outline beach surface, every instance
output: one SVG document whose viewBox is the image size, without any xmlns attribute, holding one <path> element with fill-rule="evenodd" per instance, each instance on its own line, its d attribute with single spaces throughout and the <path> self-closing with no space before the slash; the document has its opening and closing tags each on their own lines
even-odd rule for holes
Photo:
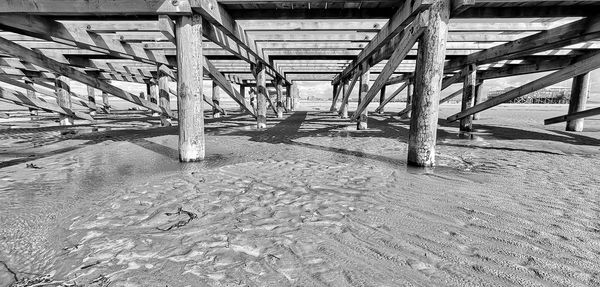
<svg viewBox="0 0 600 287">
<path fill-rule="evenodd" d="M 564 132 L 564 124 L 543 126 L 543 119 L 567 113 L 565 105 L 505 105 L 483 112 L 470 134 L 459 134 L 457 124 L 443 120 L 461 109 L 458 105 L 441 105 L 436 169 L 417 169 L 406 166 L 409 121 L 392 116 L 405 104 L 392 102 L 385 115 L 370 114 L 368 131 L 356 131 L 356 124 L 333 116 L 327 102 L 303 103 L 297 111 L 279 119 L 268 117 L 268 130 L 258 131 L 252 118 L 235 112 L 216 120 L 206 113 L 207 159 L 202 163 L 182 164 L 177 161 L 177 127 L 160 128 L 158 119 L 143 111 L 117 111 L 109 115 L 99 115 L 97 124 L 78 122 L 72 127 L 59 129 L 50 114 L 31 120 L 25 111 L 6 111 L 11 117 L 0 120 L 0 286 L 24 286 L 26 282 L 52 282 L 54 286 L 600 286 L 600 117 L 587 119 L 584 133 Z M 226 109 L 237 110 L 232 103 Z"/>
</svg>

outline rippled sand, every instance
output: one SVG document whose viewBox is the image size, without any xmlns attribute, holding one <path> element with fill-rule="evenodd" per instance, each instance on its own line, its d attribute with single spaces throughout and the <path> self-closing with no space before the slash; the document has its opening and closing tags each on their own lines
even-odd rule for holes
<svg viewBox="0 0 600 287">
<path fill-rule="evenodd" d="M 15 282 L 10 268 L 20 280 L 49 274 L 49 281 L 75 283 L 81 286 L 496 286 L 501 285 L 542 286 L 600 286 L 600 120 L 587 121 L 587 133 L 563 133 L 563 126 L 542 127 L 541 120 L 562 113 L 559 108 L 505 106 L 485 113 L 472 135 L 458 135 L 456 125 L 440 121 L 438 154 L 439 168 L 426 170 L 405 167 L 408 122 L 383 116 L 370 117 L 369 131 L 356 131 L 354 125 L 321 111 L 297 112 L 282 121 L 271 119 L 268 131 L 254 131 L 252 119 L 236 114 L 218 120 L 207 119 L 207 161 L 199 164 L 178 164 L 176 128 L 152 128 L 152 122 L 141 116 L 137 120 L 125 121 L 116 114 L 93 127 L 86 126 L 71 128 L 78 133 L 62 135 L 53 128 L 25 128 L 0 131 L 3 166 L 0 170 L 0 260 L 0 287 Z M 450 115 L 458 107 L 444 106 L 441 115 Z M 25 167 L 30 162 L 40 169 Z"/>
</svg>

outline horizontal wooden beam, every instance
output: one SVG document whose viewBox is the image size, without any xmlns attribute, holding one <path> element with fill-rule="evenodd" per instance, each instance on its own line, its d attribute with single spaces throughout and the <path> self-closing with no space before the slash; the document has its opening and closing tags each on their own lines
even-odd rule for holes
<svg viewBox="0 0 600 287">
<path fill-rule="evenodd" d="M 176 118 L 170 111 L 162 111 L 159 106 L 144 99 L 141 99 L 137 96 L 111 85 L 104 81 L 94 77 L 90 76 L 67 65 L 51 59 L 36 51 L 32 51 L 28 49 L 4 39 L 0 37 L 0 50 L 33 64 L 47 69 L 70 78 L 74 80 L 93 87 L 130 102 L 147 108 L 153 111 L 160 112 L 164 112 L 171 117 Z"/>
<path fill-rule="evenodd" d="M 87 49 L 119 58 L 130 59 L 150 64 L 164 64 L 171 67 L 176 63 L 169 62 L 163 52 L 159 51 L 145 50 L 142 45 L 124 43 L 112 37 L 87 31 L 87 27 L 82 24 L 78 25 L 74 24 L 66 25 L 56 21 L 39 16 L 31 15 L 0 15 L 0 28 L 10 31 L 50 41 L 55 41 L 65 45 L 77 47 L 83 49 Z"/>
<path fill-rule="evenodd" d="M 417 0 L 415 1 L 405 1 L 390 20 L 389 22 L 385 24 L 377 34 L 361 52 L 357 57 L 339 76 L 334 79 L 333 84 L 338 84 L 342 81 L 348 78 L 352 71 L 359 67 L 370 60 L 372 56 L 376 53 L 393 38 L 402 32 L 409 24 L 412 21 L 423 11 L 430 7 L 433 2 L 432 0 Z M 368 63 L 372 65 L 377 63 Z"/>
<path fill-rule="evenodd" d="M 32 14 L 56 16 L 66 15 L 70 16 L 75 15 L 89 16 L 94 15 L 132 15 L 139 14 L 143 15 L 152 14 L 186 15 L 191 14 L 191 8 L 188 0 L 180 0 L 176 1 L 166 0 L 138 0 L 116 1 L 65 0 L 20 0 L 18 1 L 0 1 L 0 13 L 9 14 Z"/>
<path fill-rule="evenodd" d="M 447 120 L 451 122 L 488 109 L 513 99 L 561 82 L 572 78 L 578 75 L 586 73 L 596 69 L 600 67 L 600 52 L 596 52 L 579 58 L 577 62 L 567 67 L 517 88 L 509 91 L 496 97 L 492 98 L 487 101 L 472 107 L 454 115 L 450 116 Z"/>
<path fill-rule="evenodd" d="M 548 125 L 565 122 L 567 121 L 571 121 L 584 118 L 593 116 L 600 115 L 600 107 L 596 108 L 590 109 L 587 110 L 574 113 L 548 119 L 544 120 L 544 125 Z"/>
<path fill-rule="evenodd" d="M 0 87 L 0 98 L 10 101 L 22 106 L 38 108 L 50 112 L 55 112 L 60 114 L 79 118 L 85 120 L 94 121 L 94 119 L 88 114 L 77 111 L 63 107 L 47 102 L 40 98 L 34 98 L 27 96 L 27 95 L 15 90 Z"/>
</svg>

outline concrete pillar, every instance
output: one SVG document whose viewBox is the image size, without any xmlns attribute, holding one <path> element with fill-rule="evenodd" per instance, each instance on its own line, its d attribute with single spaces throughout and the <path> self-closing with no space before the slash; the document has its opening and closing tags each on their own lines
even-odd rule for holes
<svg viewBox="0 0 600 287">
<path fill-rule="evenodd" d="M 202 27 L 202 19 L 200 15 L 196 14 L 189 16 L 181 16 L 177 18 L 176 25 L 176 36 L 178 88 L 179 140 L 179 160 L 182 162 L 190 162 L 203 160 L 205 156 L 204 119 L 203 82 Z"/>
<path fill-rule="evenodd" d="M 412 103 L 412 115 L 410 123 L 407 164 L 420 167 L 435 166 L 435 154 L 439 105 L 443 77 L 450 10 L 450 0 L 438 0 L 430 7 L 428 25 L 419 40 L 418 52 L 416 64 L 415 83 L 415 91 Z"/>
<path fill-rule="evenodd" d="M 586 105 L 589 94 L 590 73 L 587 73 L 574 77 L 573 80 L 571 95 L 568 114 L 582 111 L 586 109 Z M 584 118 L 568 121 L 567 120 L 566 129 L 568 131 L 580 132 L 583 131 L 584 125 Z"/>
<path fill-rule="evenodd" d="M 286 84 L 286 99 L 285 104 L 287 109 L 290 111 L 292 110 L 292 96 L 291 98 L 292 87 L 289 83 L 287 86 Z"/>
<path fill-rule="evenodd" d="M 62 76 L 57 76 L 55 80 L 55 84 L 57 95 L 57 102 L 59 106 L 69 109 L 72 109 L 72 106 L 70 94 L 70 87 L 69 78 Z M 69 125 L 73 125 L 74 123 L 73 117 L 64 115 L 59 115 L 59 122 L 61 126 Z"/>
<path fill-rule="evenodd" d="M 368 69 L 360 78 L 359 88 L 359 92 L 358 105 L 359 106 L 364 99 L 367 94 L 370 87 L 369 83 L 370 79 L 370 72 Z M 357 125 L 357 129 L 360 130 L 364 130 L 368 129 L 368 123 L 367 125 L 368 115 L 367 108 L 365 108 L 363 112 L 359 115 Z"/>
<path fill-rule="evenodd" d="M 464 68 L 464 82 L 462 96 L 462 101 L 461 112 L 473 107 L 474 102 L 474 97 L 476 93 L 477 84 L 476 79 L 477 67 L 475 64 L 471 64 Z M 472 116 L 468 116 L 461 119 L 459 124 L 459 128 L 461 132 L 472 132 Z"/>
</svg>

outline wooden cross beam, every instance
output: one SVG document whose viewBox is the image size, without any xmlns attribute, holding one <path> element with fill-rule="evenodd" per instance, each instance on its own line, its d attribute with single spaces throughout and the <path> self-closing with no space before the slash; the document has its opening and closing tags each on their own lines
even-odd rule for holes
<svg viewBox="0 0 600 287">
<path fill-rule="evenodd" d="M 365 96 L 362 99 L 357 109 L 350 119 L 352 120 L 357 120 L 359 116 L 367 107 L 376 95 L 385 85 L 389 78 L 406 56 L 423 32 L 426 25 L 424 22 L 426 18 L 419 16 L 413 23 L 402 32 L 400 38 L 402 44 L 397 47 L 380 74 Z"/>
<path fill-rule="evenodd" d="M 353 62 L 337 77 L 333 80 L 332 84 L 337 84 L 349 77 L 350 73 L 369 59 L 394 37 L 400 33 L 421 11 L 423 11 L 432 5 L 433 1 L 431 0 L 416 0 L 414 1 L 404 1 L 389 22 L 385 24 L 377 34 L 361 52 Z"/>
<path fill-rule="evenodd" d="M 210 74 L 212 79 L 216 82 L 218 86 L 243 108 L 251 115 L 256 118 L 256 115 L 252 108 L 248 107 L 245 102 L 245 101 L 236 89 L 234 89 L 230 82 L 220 73 L 208 59 L 204 58 L 202 62 L 203 62 L 203 68 L 205 73 Z"/>
<path fill-rule="evenodd" d="M 498 96 L 481 103 L 454 115 L 450 116 L 447 120 L 451 122 L 474 114 L 488 109 L 513 99 L 564 81 L 574 77 L 591 71 L 600 68 L 600 52 L 594 52 L 594 53 L 584 56 L 578 58 L 577 62 L 569 66 L 536 80 Z"/>
<path fill-rule="evenodd" d="M 163 52 L 155 50 L 146 50 L 142 45 L 126 43 L 120 41 L 112 37 L 87 31 L 87 27 L 82 24 L 63 24 L 57 21 L 34 15 L 25 15 L 3 14 L 0 17 L 0 28 L 17 33 L 50 41 L 54 41 L 83 49 L 87 49 L 120 58 L 130 59 L 154 65 L 157 64 L 164 64 L 172 68 L 175 63 L 169 62 Z"/>
<path fill-rule="evenodd" d="M 229 45 L 225 44 L 227 40 L 223 36 L 227 37 L 235 42 L 240 49 L 235 50 L 235 55 L 239 56 L 243 55 L 238 51 L 243 50 L 255 59 L 248 63 L 256 64 L 259 62 L 263 64 L 267 70 L 267 73 L 278 77 L 284 79 L 285 84 L 291 84 L 281 73 L 271 66 L 272 65 L 256 52 L 255 47 L 251 47 L 252 44 L 247 40 L 247 36 L 242 27 L 238 24 L 234 20 L 223 6 L 215 0 L 202 0 L 196 4 L 200 5 L 192 8 L 202 15 L 204 19 L 214 25 L 219 31 L 214 30 L 207 33 L 205 28 L 203 33 L 206 38 L 218 44 L 226 49 L 230 49 Z M 250 57 L 242 57 L 240 58 L 250 60 Z M 212 26 L 209 25 L 202 25 L 208 28 Z M 220 38 L 218 31 L 222 33 Z"/>
<path fill-rule="evenodd" d="M 558 48 L 582 42 L 600 37 L 600 18 L 586 18 L 567 24 L 526 37 L 501 45 L 472 54 L 465 57 L 452 60 L 445 65 L 445 71 L 448 72 L 456 71 L 469 64 L 475 64 L 479 65 L 486 64 L 508 59 L 512 59 L 544 51 Z"/>
<path fill-rule="evenodd" d="M 91 121 L 95 120 L 88 114 L 66 108 L 47 102 L 40 98 L 33 98 L 20 92 L 11 89 L 5 88 L 0 87 L 0 98 L 8 100 L 18 105 L 29 107 L 38 108 L 50 112 L 55 112 L 63 115 L 75 117 Z"/>
<path fill-rule="evenodd" d="M 90 76 L 67 65 L 54 60 L 47 57 L 38 52 L 30 50 L 0 37 L 0 50 L 33 64 L 48 69 L 82 83 L 93 87 L 123 99 L 130 102 L 147 108 L 153 111 L 162 112 L 160 108 L 155 104 L 143 99 L 141 99 L 137 96 L 111 85 L 104 81 L 94 77 Z M 170 113 L 169 116 L 174 117 Z"/>
<path fill-rule="evenodd" d="M 573 121 L 575 120 L 593 116 L 600 115 L 600 106 L 599 108 L 595 108 L 570 114 L 565 115 L 547 119 L 543 121 L 545 125 L 549 125 L 569 121 Z"/>
<path fill-rule="evenodd" d="M 387 98 L 380 104 L 378 108 L 376 108 L 375 113 L 380 113 L 389 102 L 390 102 L 404 90 L 410 83 L 408 81 L 403 84 Z"/>
<path fill-rule="evenodd" d="M 20 88 L 36 92 L 40 94 L 56 98 L 57 96 L 55 91 L 42 89 L 26 83 L 21 82 L 17 80 L 11 78 L 5 75 L 0 75 L 0 81 Z M 71 95 L 76 97 L 73 102 L 74 103 L 87 108 L 95 108 L 90 105 L 87 101 L 87 99 L 83 100 L 80 98 L 82 97 L 71 92 Z"/>
<path fill-rule="evenodd" d="M 22 1 L 0 1 L 0 11 L 11 14 L 20 13 L 51 15 L 79 15 L 83 16 L 96 15 L 146 15 L 151 14 L 186 15 L 191 14 L 190 1 L 188 0 L 169 1 L 159 0 L 138 0 L 116 1 L 100 1 L 78 0 L 24 0 Z"/>
</svg>

